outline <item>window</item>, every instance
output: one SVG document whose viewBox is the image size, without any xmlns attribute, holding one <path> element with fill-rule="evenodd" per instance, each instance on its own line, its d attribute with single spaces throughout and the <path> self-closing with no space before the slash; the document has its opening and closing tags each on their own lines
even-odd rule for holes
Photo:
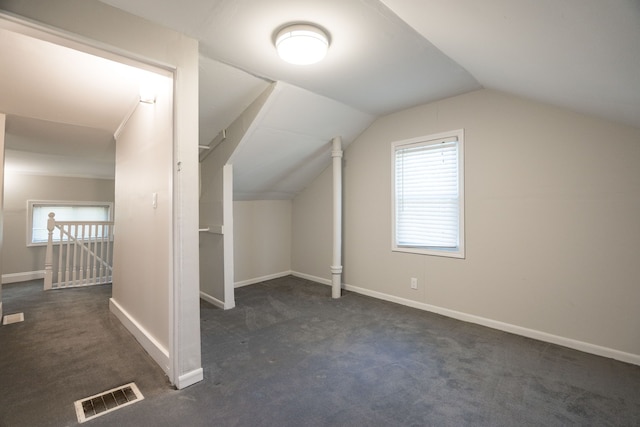
<svg viewBox="0 0 640 427">
<path fill-rule="evenodd" d="M 27 242 L 27 246 L 32 246 L 45 245 L 48 240 L 47 222 L 49 213 L 54 211 L 56 221 L 111 221 L 112 203 L 106 202 L 83 202 L 33 201 L 28 201 Z M 53 238 L 54 242 L 60 240 L 60 236 L 55 232 Z"/>
<path fill-rule="evenodd" d="M 393 243 L 392 250 L 397 251 L 460 258 L 464 258 L 464 204 L 463 151 L 463 129 L 445 133 L 396 142 L 392 145 L 393 207 L 392 217 Z"/>
</svg>

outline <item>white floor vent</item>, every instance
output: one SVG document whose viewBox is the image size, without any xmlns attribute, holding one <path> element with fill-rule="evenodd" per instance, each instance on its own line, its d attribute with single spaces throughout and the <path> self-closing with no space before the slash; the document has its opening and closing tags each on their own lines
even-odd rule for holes
<svg viewBox="0 0 640 427">
<path fill-rule="evenodd" d="M 76 412 L 79 424 L 89 420 L 144 399 L 142 394 L 134 383 L 130 383 L 81 400 L 74 402 Z"/>
<path fill-rule="evenodd" d="M 16 323 L 24 321 L 24 315 L 21 311 L 20 313 L 11 314 L 3 316 L 3 320 L 2 324 L 5 325 Z"/>
</svg>

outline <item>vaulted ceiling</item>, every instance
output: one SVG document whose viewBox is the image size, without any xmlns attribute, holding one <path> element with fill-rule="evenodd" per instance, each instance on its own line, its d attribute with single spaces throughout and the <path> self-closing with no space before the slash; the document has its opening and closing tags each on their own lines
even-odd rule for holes
<svg viewBox="0 0 640 427">
<path fill-rule="evenodd" d="M 640 8 L 638 0 L 496 0 L 481 2 L 474 0 L 191 0 L 101 0 L 105 3 L 184 33 L 200 41 L 200 144 L 206 144 L 225 128 L 272 82 L 286 83 L 284 95 L 270 104 L 270 117 L 279 119 L 277 136 L 269 123 L 251 135 L 244 157 L 238 157 L 237 192 L 254 197 L 293 197 L 329 160 L 322 147 L 328 144 L 327 122 L 336 124 L 330 131 L 344 134 L 347 145 L 376 117 L 413 106 L 482 88 L 492 88 L 640 128 Z M 286 22 L 313 22 L 327 29 L 332 40 L 328 55 L 322 63 L 309 66 L 293 66 L 280 61 L 273 46 L 274 32 Z M 125 117 L 132 101 L 123 95 L 121 108 L 114 107 L 104 117 L 104 124 L 68 122 L 63 124 L 115 132 L 113 114 Z M 250 147 L 275 148 L 284 155 L 267 164 Z M 16 116 L 54 122 L 58 119 L 15 110 L 6 102 L 0 108 Z M 1 84 L 4 65 L 0 69 L 0 104 L 16 91 Z M 351 111 L 357 119 L 344 123 L 334 117 L 336 111 Z M 74 88 L 58 83 L 57 88 L 71 98 Z M 281 176 L 283 168 L 300 174 L 304 179 Z M 24 77 L 48 80 L 32 68 Z M 8 130 L 28 127 L 23 120 L 13 125 L 10 119 Z M 0 31 L 0 49 L 12 41 Z M 250 185 L 257 180 L 271 183 L 269 187 Z M 317 149 L 300 148 L 311 140 Z M 38 70 L 59 69 L 54 64 Z M 259 171 L 263 175 L 253 177 L 249 171 Z M 303 173 L 306 164 L 315 168 Z M 16 52 L 13 43 L 8 52 Z M 97 90 L 108 85 L 100 83 Z"/>
</svg>

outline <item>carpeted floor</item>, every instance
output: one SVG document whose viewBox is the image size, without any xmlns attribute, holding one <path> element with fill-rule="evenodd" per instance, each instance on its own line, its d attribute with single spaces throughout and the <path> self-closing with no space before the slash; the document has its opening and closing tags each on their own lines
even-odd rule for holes
<svg viewBox="0 0 640 427">
<path fill-rule="evenodd" d="M 567 425 L 640 426 L 640 367 L 481 327 L 352 293 L 338 300 L 330 299 L 330 288 L 291 276 L 236 289 L 236 309 L 225 311 L 201 303 L 202 352 L 205 381 L 180 391 L 173 390 L 158 367 L 108 311 L 109 287 L 43 293 L 34 284 L 3 286 L 5 314 L 24 310 L 25 323 L 0 327 L 0 426 L 52 426 L 75 425 L 74 400 L 135 380 L 146 399 L 86 423 L 95 426 L 563 426 Z"/>
<path fill-rule="evenodd" d="M 0 426 L 62 426 L 78 424 L 73 402 L 132 381 L 145 390 L 144 394 L 151 398 L 167 391 L 170 385 L 163 372 L 108 309 L 108 300 L 111 295 L 111 285 L 44 292 L 42 280 L 32 282 L 4 285 L 2 294 L 4 314 L 24 312 L 24 322 L 0 326 Z"/>
</svg>

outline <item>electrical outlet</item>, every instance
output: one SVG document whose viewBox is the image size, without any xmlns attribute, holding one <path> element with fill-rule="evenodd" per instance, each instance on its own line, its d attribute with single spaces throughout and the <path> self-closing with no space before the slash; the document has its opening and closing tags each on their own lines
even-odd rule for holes
<svg viewBox="0 0 640 427">
<path fill-rule="evenodd" d="M 417 278 L 411 278 L 410 283 L 411 290 L 412 289 L 418 289 L 418 282 Z"/>
</svg>

